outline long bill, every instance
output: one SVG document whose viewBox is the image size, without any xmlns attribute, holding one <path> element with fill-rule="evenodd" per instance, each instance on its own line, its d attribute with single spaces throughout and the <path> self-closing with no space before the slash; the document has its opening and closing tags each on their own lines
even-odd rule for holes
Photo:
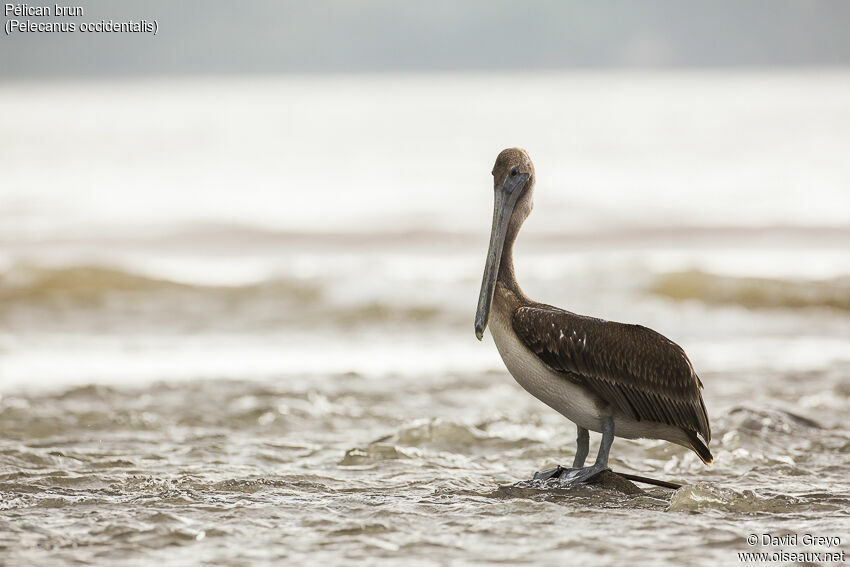
<svg viewBox="0 0 850 567">
<path fill-rule="evenodd" d="M 515 184 L 512 190 L 500 185 L 496 186 L 495 191 L 493 221 L 489 246 L 475 318 L 475 334 L 478 339 L 482 340 L 484 331 L 487 326 L 507 232 L 514 208 L 521 192 L 521 185 Z"/>
</svg>

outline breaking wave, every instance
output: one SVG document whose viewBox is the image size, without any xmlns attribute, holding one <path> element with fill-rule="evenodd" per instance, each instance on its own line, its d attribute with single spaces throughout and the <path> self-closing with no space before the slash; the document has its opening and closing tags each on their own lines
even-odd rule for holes
<svg viewBox="0 0 850 567">
<path fill-rule="evenodd" d="M 53 327 L 63 325 L 84 329 L 91 326 L 113 328 L 119 325 L 171 324 L 194 329 L 227 326 L 243 329 L 259 326 L 264 329 L 280 325 L 301 327 L 322 324 L 349 326 L 390 323 L 429 322 L 445 314 L 437 306 L 424 304 L 404 305 L 367 297 L 343 302 L 329 293 L 322 281 L 289 277 L 277 277 L 243 285 L 211 285 L 181 282 L 102 265 L 76 265 L 53 267 L 33 265 L 15 265 L 0 273 L 0 320 L 12 328 L 20 329 L 35 325 Z"/>
<path fill-rule="evenodd" d="M 683 487 L 675 492 L 671 499 L 669 511 L 688 512 L 712 510 L 749 513 L 763 512 L 768 513 L 784 513 L 794 510 L 800 503 L 798 499 L 787 495 L 751 490 L 737 490 L 730 488 L 716 486 L 709 483 L 696 483 L 698 484 Z"/>
<path fill-rule="evenodd" d="M 738 305 L 752 309 L 773 309 L 828 308 L 843 311 L 850 311 L 850 277 L 841 277 L 828 280 L 815 281 L 723 276 L 696 270 L 691 270 L 666 274 L 657 278 L 650 287 L 650 291 L 654 294 L 676 300 L 698 300 L 712 304 L 727 304 Z"/>
<path fill-rule="evenodd" d="M 45 303 L 58 302 L 92 305 L 101 304 L 111 296 L 122 294 L 128 295 L 149 296 L 157 294 L 179 294 L 216 296 L 229 299 L 236 299 L 248 295 L 261 295 L 306 301 L 316 300 L 321 294 L 316 285 L 290 280 L 276 279 L 256 284 L 240 286 L 211 286 L 190 284 L 152 277 L 117 268 L 95 265 L 76 265 L 56 267 L 49 267 L 30 265 L 18 265 L 0 275 L 0 301 L 6 303 L 10 302 Z"/>
</svg>

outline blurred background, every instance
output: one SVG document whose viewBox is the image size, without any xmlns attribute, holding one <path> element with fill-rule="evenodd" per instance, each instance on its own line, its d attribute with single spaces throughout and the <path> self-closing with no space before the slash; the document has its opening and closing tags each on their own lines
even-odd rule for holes
<svg viewBox="0 0 850 567">
<path fill-rule="evenodd" d="M 314 2 L 162 2 L 82 2 L 83 17 L 5 17 L 36 22 L 158 21 L 157 33 L 11 33 L 0 51 L 0 200 L 0 311 L 3 385 L 183 377 L 421 368 L 497 369 L 500 361 L 469 332 L 489 230 L 492 162 L 503 147 L 527 148 L 539 169 L 538 205 L 517 246 L 519 278 L 533 298 L 605 317 L 684 326 L 674 336 L 741 346 L 735 332 L 797 342 L 800 317 L 846 322 L 850 231 L 850 75 L 849 7 L 843 2 L 535 2 L 522 9 L 511 2 Z M 826 364 L 838 338 L 829 326 L 812 356 Z M 746 323 L 786 311 L 789 327 Z M 720 303 L 734 320 L 712 323 L 719 310 L 705 303 Z M 765 287 L 750 278 L 772 278 Z"/>
<path fill-rule="evenodd" d="M 309 466 L 337 471 L 397 459 L 419 459 L 419 466 L 477 467 L 480 455 L 440 462 L 452 450 L 463 456 L 486 439 L 509 438 L 497 476 L 526 475 L 573 441 L 569 424 L 520 391 L 505 372 L 491 339 L 475 341 L 473 319 L 492 215 L 492 164 L 503 147 L 524 146 L 537 165 L 536 205 L 515 250 L 518 279 L 529 297 L 577 312 L 652 326 L 683 346 L 706 385 L 705 397 L 718 429 L 720 469 L 745 474 L 756 460 L 768 468 L 750 479 L 757 486 L 777 483 L 799 457 L 748 431 L 788 431 L 797 421 L 740 411 L 740 403 L 819 419 L 822 427 L 840 427 L 850 402 L 850 4 L 839 0 L 527 2 L 215 1 L 80 2 L 83 17 L 4 16 L 5 20 L 77 22 L 157 20 L 157 33 L 10 33 L 0 39 L 0 423 L 9 440 L 5 471 L 84 470 L 94 457 L 124 459 L 95 472 L 105 485 L 146 494 L 163 486 L 131 483 L 132 474 L 151 474 L 139 439 L 152 436 L 165 456 L 157 479 L 196 479 L 198 493 L 226 490 L 216 483 Z M 646 466 L 647 443 L 634 442 L 618 465 L 685 475 L 702 471 L 691 455 L 666 447 Z M 203 529 L 169 519 L 164 537 L 194 542 Z M 390 449 L 341 455 L 386 433 L 405 438 Z M 454 425 L 421 433 L 409 420 L 437 418 Z M 31 540 L 61 547 L 67 532 L 58 529 Z M 221 469 L 185 471 L 203 459 L 220 459 Z M 845 424 L 829 447 L 850 447 Z M 537 453 L 509 453 L 531 443 L 543 444 Z M 89 534 L 95 541 L 109 546 L 111 534 Z M 59 498 L 46 480 L 43 498 Z M 481 539 L 483 553 L 497 543 Z"/>
</svg>

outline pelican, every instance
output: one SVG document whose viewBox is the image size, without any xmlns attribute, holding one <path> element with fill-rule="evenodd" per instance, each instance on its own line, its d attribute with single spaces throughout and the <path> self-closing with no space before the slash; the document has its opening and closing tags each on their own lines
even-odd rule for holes
<svg viewBox="0 0 850 567">
<path fill-rule="evenodd" d="M 614 322 L 577 314 L 532 300 L 525 295 L 517 283 L 513 262 L 513 245 L 522 224 L 532 210 L 535 169 L 529 156 L 523 149 L 511 148 L 499 153 L 492 171 L 495 197 L 491 235 L 475 319 L 475 335 L 481 341 L 489 320 L 491 334 L 507 370 L 526 391 L 577 425 L 577 448 L 571 470 L 561 467 L 536 473 L 534 479 L 560 478 L 563 484 L 582 482 L 607 469 L 610 450 L 615 437 L 661 439 L 692 449 L 706 465 L 714 459 L 708 447 L 711 435 L 708 415 L 701 394 L 702 384 L 682 348 L 659 333 L 644 326 Z M 594 465 L 584 467 L 589 449 L 589 431 L 601 433 L 602 437 Z"/>
</svg>

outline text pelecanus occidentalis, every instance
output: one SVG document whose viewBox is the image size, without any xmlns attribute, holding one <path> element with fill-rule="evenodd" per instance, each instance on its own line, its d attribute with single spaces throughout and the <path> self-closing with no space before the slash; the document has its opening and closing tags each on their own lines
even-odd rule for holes
<svg viewBox="0 0 850 567">
<path fill-rule="evenodd" d="M 607 468 L 608 456 L 614 437 L 663 439 L 691 449 L 707 464 L 711 463 L 709 420 L 701 393 L 702 385 L 683 349 L 659 333 L 642 326 L 608 321 L 576 314 L 531 300 L 520 289 L 514 273 L 512 248 L 520 227 L 531 211 L 535 174 L 531 160 L 525 150 L 514 148 L 502 151 L 498 156 L 493 170 L 495 198 L 492 231 L 475 321 L 475 333 L 480 340 L 492 314 L 491 334 L 507 369 L 524 389 L 577 425 L 577 449 L 572 469 L 556 469 L 536 474 L 535 479 L 560 475 L 563 481 L 580 482 Z M 584 468 L 589 447 L 589 430 L 603 433 L 595 464 Z"/>
</svg>

